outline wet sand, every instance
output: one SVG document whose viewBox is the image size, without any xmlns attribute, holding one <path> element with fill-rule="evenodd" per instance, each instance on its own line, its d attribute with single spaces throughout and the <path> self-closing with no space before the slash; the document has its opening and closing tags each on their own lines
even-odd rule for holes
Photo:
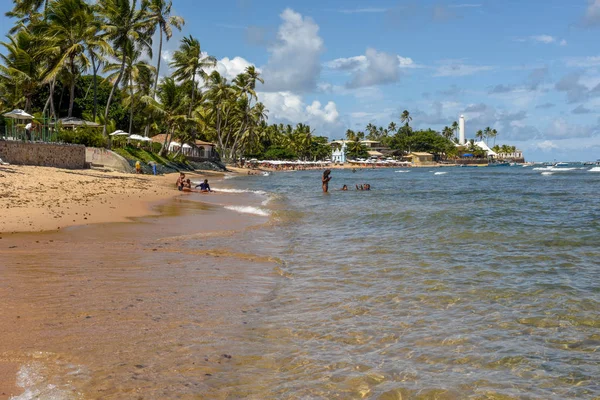
<svg viewBox="0 0 600 400">
<path fill-rule="evenodd" d="M 199 393 L 211 393 L 211 381 L 236 363 L 236 337 L 252 329 L 252 316 L 261 311 L 256 307 L 272 288 L 276 275 L 277 260 L 241 253 L 232 248 L 204 247 L 202 240 L 204 236 L 229 234 L 256 227 L 267 222 L 268 218 L 237 213 L 223 208 L 225 204 L 246 204 L 250 199 L 230 194 L 187 194 L 162 203 L 153 210 L 157 215 L 137 219 L 133 222 L 70 227 L 56 232 L 3 234 L 0 243 L 0 298 L 3 304 L 0 321 L 0 398 L 71 398 L 198 398 Z"/>
</svg>

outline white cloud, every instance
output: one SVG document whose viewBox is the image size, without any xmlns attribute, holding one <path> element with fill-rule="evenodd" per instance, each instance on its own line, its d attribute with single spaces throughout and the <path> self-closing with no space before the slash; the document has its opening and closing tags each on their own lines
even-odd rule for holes
<svg viewBox="0 0 600 400">
<path fill-rule="evenodd" d="M 163 61 L 167 63 L 167 64 L 173 61 L 173 51 L 169 50 L 163 50 L 161 53 L 161 57 Z"/>
<path fill-rule="evenodd" d="M 536 142 L 533 146 L 533 147 L 543 151 L 549 151 L 553 149 L 557 149 L 560 147 L 552 141 L 550 140 L 545 140 L 540 142 Z"/>
<path fill-rule="evenodd" d="M 320 55 L 324 50 L 324 43 L 318 32 L 320 27 L 309 17 L 304 17 L 300 14 L 290 9 L 286 9 L 280 16 L 283 22 L 279 28 L 277 36 L 277 42 L 269 48 L 270 56 L 268 63 L 263 67 L 266 91 L 306 91 L 315 89 L 321 68 L 319 60 Z"/>
<path fill-rule="evenodd" d="M 352 79 L 345 85 L 349 88 L 365 87 L 389 83 L 398 81 L 400 74 L 400 69 L 405 68 L 414 68 L 418 67 L 411 58 L 380 52 L 372 48 L 367 48 L 365 55 L 356 56 L 345 58 L 339 58 L 325 63 L 325 67 L 335 70 L 352 72 Z"/>
<path fill-rule="evenodd" d="M 227 57 L 217 61 L 216 69 L 219 73 L 230 81 L 234 79 L 238 74 L 245 72 L 246 68 L 253 65 L 253 64 L 241 57 L 237 56 L 231 59 Z M 206 70 L 206 73 L 210 73 L 210 70 Z M 257 72 L 261 72 L 259 68 Z"/>
<path fill-rule="evenodd" d="M 585 68 L 600 66 L 600 56 L 590 56 L 586 57 L 572 57 L 565 60 L 566 65 L 570 67 Z"/>
<path fill-rule="evenodd" d="M 441 65 L 437 67 L 434 76 L 439 77 L 448 77 L 452 76 L 455 77 L 472 75 L 481 72 L 492 70 L 494 68 L 491 66 L 481 66 L 465 64 L 462 60 L 446 60 L 440 61 Z"/>
<path fill-rule="evenodd" d="M 588 7 L 585 14 L 584 19 L 584 24 L 588 26 L 600 26 L 600 0 L 588 0 Z"/>
<path fill-rule="evenodd" d="M 564 39 L 562 39 L 546 34 L 542 34 L 538 35 L 535 35 L 513 39 L 518 42 L 528 42 L 546 44 L 553 44 L 562 46 L 566 46 L 568 42 Z"/>
<path fill-rule="evenodd" d="M 339 114 L 336 104 L 331 100 L 324 106 L 318 101 L 314 101 L 310 104 L 306 104 L 300 95 L 287 91 L 279 92 L 258 92 L 257 94 L 260 101 L 264 103 L 269 112 L 269 123 L 292 123 L 290 124 L 302 123 L 308 124 L 313 128 L 317 128 L 317 134 L 320 135 L 331 133 L 340 127 Z"/>
<path fill-rule="evenodd" d="M 531 36 L 530 39 L 536 42 L 539 42 L 547 44 L 553 43 L 557 40 L 555 38 L 549 35 L 533 35 L 535 36 Z"/>
</svg>

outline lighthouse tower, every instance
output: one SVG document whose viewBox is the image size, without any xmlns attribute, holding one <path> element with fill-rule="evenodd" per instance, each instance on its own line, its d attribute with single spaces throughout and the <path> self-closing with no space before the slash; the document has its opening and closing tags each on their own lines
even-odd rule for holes
<svg viewBox="0 0 600 400">
<path fill-rule="evenodd" d="M 464 115 L 461 115 L 459 119 L 459 144 L 463 145 L 466 143 L 465 134 L 465 120 Z"/>
</svg>

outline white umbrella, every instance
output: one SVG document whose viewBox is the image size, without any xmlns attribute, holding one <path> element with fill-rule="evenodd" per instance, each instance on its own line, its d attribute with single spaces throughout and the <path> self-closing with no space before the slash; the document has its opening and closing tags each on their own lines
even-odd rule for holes
<svg viewBox="0 0 600 400">
<path fill-rule="evenodd" d="M 111 136 L 129 136 L 129 133 L 125 132 L 121 130 L 116 130 L 116 131 L 108 135 Z"/>
<path fill-rule="evenodd" d="M 145 138 L 143 136 L 135 134 L 133 134 L 128 137 L 128 138 L 132 140 L 145 141 Z"/>
<path fill-rule="evenodd" d="M 173 142 L 175 141 L 171 142 L 170 141 L 169 148 L 170 149 L 172 149 L 174 147 L 181 147 L 181 144 L 177 142 Z"/>
<path fill-rule="evenodd" d="M 7 113 L 6 113 L 2 115 L 9 118 L 18 119 L 33 119 L 34 117 L 20 109 L 15 109 Z"/>
<path fill-rule="evenodd" d="M 181 147 L 186 148 L 191 148 L 193 147 L 188 144 L 183 144 L 183 146 Z"/>
</svg>

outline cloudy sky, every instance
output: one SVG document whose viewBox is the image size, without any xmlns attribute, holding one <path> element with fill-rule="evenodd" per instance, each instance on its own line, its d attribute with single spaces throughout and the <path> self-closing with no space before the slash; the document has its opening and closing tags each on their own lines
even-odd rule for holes
<svg viewBox="0 0 600 400">
<path fill-rule="evenodd" d="M 200 39 L 203 50 L 218 58 L 218 70 L 230 78 L 252 63 L 260 69 L 266 81 L 258 95 L 270 111 L 269 122 L 309 123 L 319 134 L 334 138 L 342 138 L 346 129 L 363 129 L 368 122 L 386 126 L 391 121 L 397 121 L 401 111 L 407 109 L 412 113 L 414 127 L 440 129 L 465 114 L 468 138 L 472 138 L 477 130 L 489 126 L 498 130 L 497 143 L 517 145 L 529 160 L 600 160 L 600 0 L 423 0 L 403 1 L 381 0 L 222 0 L 211 7 L 193 0 L 174 0 L 175 13 L 186 18 L 185 29 L 166 44 L 163 59 L 168 60 L 181 37 L 190 34 Z M 3 15 L 10 2 L 2 1 L 0 10 Z M 2 18 L 2 31 L 7 32 L 8 19 Z"/>
</svg>

